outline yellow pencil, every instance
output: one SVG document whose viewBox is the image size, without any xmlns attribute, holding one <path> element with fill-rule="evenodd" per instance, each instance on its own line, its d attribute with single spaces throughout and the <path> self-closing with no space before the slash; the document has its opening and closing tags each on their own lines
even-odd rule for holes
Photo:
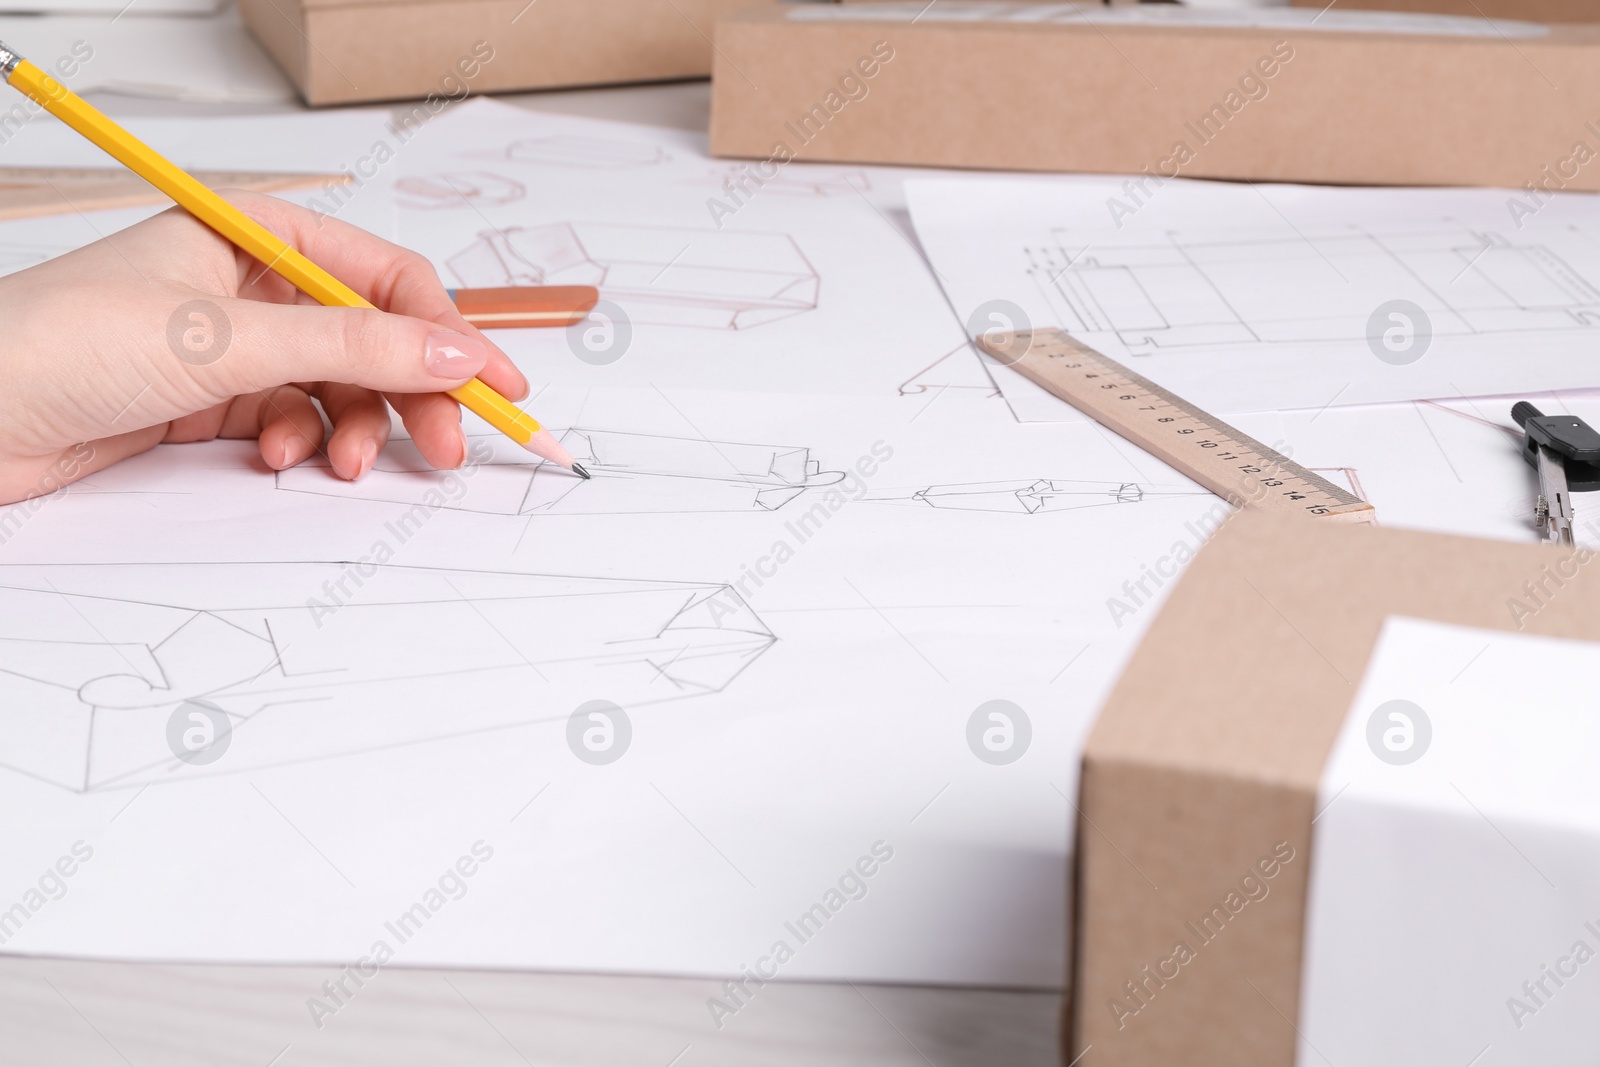
<svg viewBox="0 0 1600 1067">
<path fill-rule="evenodd" d="M 109 118 L 0 41 L 0 72 L 8 82 L 174 201 L 193 216 L 325 306 L 373 308 L 369 302 L 204 185 L 120 127 Z M 562 445 L 534 419 L 476 377 L 448 394 L 520 445 L 540 457 L 588 477 Z"/>
</svg>

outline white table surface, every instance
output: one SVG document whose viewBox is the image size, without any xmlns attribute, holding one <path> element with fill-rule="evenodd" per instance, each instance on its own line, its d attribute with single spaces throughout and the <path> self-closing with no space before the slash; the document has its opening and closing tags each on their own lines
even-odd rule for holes
<svg viewBox="0 0 1600 1067">
<path fill-rule="evenodd" d="M 1038 1067 L 1058 1063 L 1056 1033 L 1061 997 L 1050 993 L 787 982 L 766 986 L 718 1031 L 705 1001 L 722 993 L 720 980 L 384 969 L 318 1030 L 305 1004 L 335 972 L 330 968 L 123 964 L 0 957 L 0 1061 L 7 1067 L 313 1067 L 362 1064 L 408 1067 L 549 1065 L 667 1067 L 882 1065 L 886 1067 Z"/>
</svg>

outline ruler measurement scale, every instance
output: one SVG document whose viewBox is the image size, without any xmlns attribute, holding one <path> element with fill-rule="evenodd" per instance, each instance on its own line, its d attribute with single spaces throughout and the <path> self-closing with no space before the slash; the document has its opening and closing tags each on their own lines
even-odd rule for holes
<svg viewBox="0 0 1600 1067">
<path fill-rule="evenodd" d="M 1062 332 L 1054 329 L 1011 333 L 992 333 L 977 340 L 982 350 L 1236 506 L 1304 514 L 1344 522 L 1372 522 L 1376 515 L 1371 505 Z"/>
</svg>

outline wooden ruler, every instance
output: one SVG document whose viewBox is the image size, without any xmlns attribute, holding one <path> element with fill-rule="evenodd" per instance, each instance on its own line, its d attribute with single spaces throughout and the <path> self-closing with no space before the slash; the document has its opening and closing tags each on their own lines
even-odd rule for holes
<svg viewBox="0 0 1600 1067">
<path fill-rule="evenodd" d="M 169 203 L 169 199 L 130 171 L 112 168 L 0 167 L 0 220 L 46 216 Z M 352 179 L 345 174 L 202 171 L 190 172 L 211 188 L 234 188 L 267 192 L 348 185 Z"/>
<path fill-rule="evenodd" d="M 977 343 L 994 360 L 1010 367 L 1236 506 L 1303 514 L 1341 522 L 1374 522 L 1376 513 L 1369 504 L 1057 329 L 985 334 Z"/>
</svg>

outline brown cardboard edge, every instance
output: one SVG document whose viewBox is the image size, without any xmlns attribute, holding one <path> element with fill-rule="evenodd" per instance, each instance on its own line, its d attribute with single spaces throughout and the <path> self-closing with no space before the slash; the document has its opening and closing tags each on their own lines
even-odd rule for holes
<svg viewBox="0 0 1600 1067">
<path fill-rule="evenodd" d="M 1600 568 L 1558 566 L 1573 554 L 1561 549 L 1407 531 L 1340 527 L 1243 512 L 1229 521 L 1190 565 L 1118 682 L 1084 749 L 1073 895 L 1076 914 L 1062 1058 L 1068 1064 L 1091 1043 L 1097 1065 L 1236 1061 L 1292 1067 L 1315 807 L 1321 771 L 1385 618 L 1397 614 L 1492 629 L 1600 640 Z M 1130 1026 L 1107 1039 L 1108 1023 L 1091 1018 L 1118 975 L 1133 979 L 1185 916 L 1198 915 L 1277 838 L 1289 842 L 1305 861 L 1289 865 L 1261 910 L 1264 916 L 1202 950 L 1210 977 L 1193 976 L 1156 991 Z M 1507 601 L 1524 596 L 1523 581 L 1548 581 L 1552 570 L 1562 581 L 1544 607 L 1517 627 Z M 1243 635 L 1252 662 L 1269 661 L 1274 683 L 1253 688 L 1227 673 Z M 1290 721 L 1273 695 L 1296 687 L 1317 707 Z M 1139 880 L 1147 873 L 1179 900 L 1153 905 Z"/>
<path fill-rule="evenodd" d="M 1080 932 L 1086 919 L 1081 886 L 1083 875 L 1082 852 L 1081 847 L 1072 847 L 1070 855 L 1070 865 L 1068 873 L 1069 898 L 1067 919 L 1068 945 L 1064 991 L 1059 1011 L 1058 1028 L 1061 1058 L 1064 1064 L 1068 1062 L 1068 1052 L 1076 1047 L 1076 1022 L 1074 991 L 1079 966 Z M 1087 827 L 1080 806 L 1074 824 L 1074 841 L 1080 841 Z M 1080 802 L 1082 795 L 1082 767 L 1080 763 Z"/>
<path fill-rule="evenodd" d="M 791 21 L 778 12 L 742 12 L 719 23 L 713 85 L 710 152 L 724 158 L 765 159 L 782 140 L 797 161 L 1092 173 L 1158 170 L 1176 138 L 1192 141 L 1179 120 L 1206 112 L 1237 76 L 1285 36 L 1273 28 L 963 24 L 869 20 Z M 1217 147 L 1194 153 L 1182 176 L 1199 178 L 1435 186 L 1478 184 L 1519 186 L 1570 149 L 1585 117 L 1573 98 L 1546 124 L 1535 124 L 1524 142 L 1474 170 L 1457 159 L 1472 141 L 1457 128 L 1482 126 L 1473 115 L 1502 115 L 1468 100 L 1410 154 L 1371 153 L 1370 121 L 1335 124 L 1331 136 L 1314 135 L 1314 114 L 1373 80 L 1365 71 L 1381 68 L 1413 113 L 1440 107 L 1441 90 L 1430 90 L 1429 70 L 1451 70 L 1472 93 L 1480 93 L 1485 60 L 1517 71 L 1525 81 L 1504 108 L 1529 106 L 1550 90 L 1540 71 L 1557 80 L 1594 67 L 1593 50 L 1600 49 L 1600 26 L 1561 25 L 1539 39 L 1318 31 L 1287 35 L 1317 77 L 1273 89 L 1299 104 L 1254 112 L 1242 136 L 1219 138 Z M 853 105 L 822 133 L 797 140 L 784 129 L 832 88 L 819 71 L 843 72 L 875 37 L 890 40 L 901 57 L 873 90 L 884 103 Z M 1217 53 L 1174 87 L 1149 88 L 1127 64 L 1126 56 L 1149 52 L 1158 62 L 1175 63 L 1202 41 Z M 1073 43 L 1061 105 L 1030 109 L 1033 70 Z M 1127 122 L 1111 123 L 1100 100 L 1086 94 L 1091 85 L 1126 95 Z M 1013 71 L 982 78 L 997 56 L 1014 58 Z M 1600 189 L 1600 175 L 1580 172 L 1571 189 Z M 738 70 L 760 70 L 759 91 L 742 81 Z M 1376 107 L 1368 91 L 1360 90 L 1363 110 Z M 1054 128 L 1059 137 L 1037 137 L 1038 128 Z M 1588 93 L 1592 78 L 1577 79 Z M 1478 71 L 1476 83 L 1461 71 Z"/>
</svg>

